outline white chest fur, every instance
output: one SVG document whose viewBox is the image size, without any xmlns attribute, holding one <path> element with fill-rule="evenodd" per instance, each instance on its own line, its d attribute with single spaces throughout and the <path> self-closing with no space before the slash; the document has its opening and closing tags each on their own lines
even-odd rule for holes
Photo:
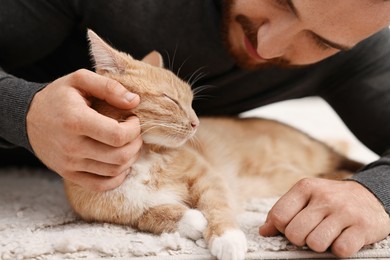
<svg viewBox="0 0 390 260">
<path fill-rule="evenodd" d="M 155 181 L 151 178 L 158 178 L 158 175 L 150 173 L 156 163 L 162 163 L 162 161 L 159 154 L 149 153 L 147 154 L 143 154 L 139 160 L 132 166 L 132 171 L 121 186 L 116 190 L 124 195 L 127 200 L 127 205 L 131 208 L 128 210 L 136 211 L 143 210 L 160 205 L 167 204 L 175 204 L 182 203 L 182 200 L 176 191 L 172 188 L 163 187 L 157 188 L 151 184 Z"/>
</svg>

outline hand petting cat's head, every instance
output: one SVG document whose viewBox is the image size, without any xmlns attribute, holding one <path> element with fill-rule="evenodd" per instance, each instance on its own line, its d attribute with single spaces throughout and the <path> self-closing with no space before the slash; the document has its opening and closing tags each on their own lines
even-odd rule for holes
<svg viewBox="0 0 390 260">
<path fill-rule="evenodd" d="M 183 144 L 193 136 L 199 123 L 199 121 L 192 107 L 193 94 L 190 86 L 168 70 L 164 69 L 161 55 L 157 52 L 152 52 L 145 57 L 142 61 L 135 60 L 129 55 L 116 50 L 111 47 L 92 31 L 88 29 L 88 37 L 90 44 L 92 57 L 95 63 L 96 72 L 102 75 L 115 79 L 123 85 L 130 91 L 139 95 L 141 100 L 140 104 L 135 108 L 129 111 L 120 110 L 113 107 L 104 102 L 97 102 L 94 108 L 101 113 L 119 120 L 123 120 L 132 114 L 139 118 L 141 125 L 141 131 L 144 142 L 166 147 L 177 147 Z"/>
</svg>

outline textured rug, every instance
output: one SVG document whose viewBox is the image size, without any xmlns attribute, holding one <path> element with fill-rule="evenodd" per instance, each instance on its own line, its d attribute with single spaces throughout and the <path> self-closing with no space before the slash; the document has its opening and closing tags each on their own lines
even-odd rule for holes
<svg viewBox="0 0 390 260">
<path fill-rule="evenodd" d="M 105 258 L 115 258 L 150 257 L 154 259 L 212 259 L 207 250 L 203 239 L 192 241 L 181 237 L 177 234 L 165 234 L 157 236 L 146 233 L 138 232 L 132 228 L 108 224 L 86 223 L 78 219 L 72 212 L 65 198 L 61 179 L 56 177 L 53 173 L 43 170 L 11 169 L 3 169 L 0 173 L 0 259 L 71 259 L 86 258 L 90 259 Z M 239 215 L 240 224 L 248 239 L 249 250 L 247 254 L 247 259 L 275 259 L 332 258 L 331 253 L 316 254 L 305 248 L 299 248 L 291 244 L 282 236 L 270 238 L 258 236 L 258 227 L 264 222 L 267 212 L 275 201 L 275 199 L 249 200 L 246 206 L 246 212 Z M 365 257 L 369 258 L 390 257 L 390 237 L 380 242 L 366 247 L 354 257 L 358 258 Z"/>
<path fill-rule="evenodd" d="M 158 236 L 140 232 L 128 227 L 107 224 L 87 223 L 80 220 L 74 215 L 65 198 L 61 179 L 55 174 L 47 170 L 39 170 L 10 168 L 0 170 L 0 259 L 96 259 L 100 258 L 115 259 L 129 259 L 143 257 L 149 259 L 213 259 L 205 246 L 204 240 L 192 241 L 181 237 L 177 234 L 165 234 Z M 277 198 L 271 199 L 252 199 L 245 204 L 246 211 L 239 215 L 240 224 L 247 237 L 249 249 L 247 255 L 247 259 L 315 259 L 334 258 L 330 253 L 317 254 L 305 248 L 299 248 L 291 244 L 282 236 L 267 238 L 258 235 L 258 228 L 264 221 L 267 213 Z M 313 135 L 328 138 L 347 140 L 353 146 L 354 157 L 366 160 L 372 160 L 375 156 L 355 145 L 343 131 L 345 131 L 329 109 L 319 100 L 308 99 L 297 103 L 288 104 L 254 112 L 250 115 L 270 116 L 295 125 L 309 131 L 314 126 L 322 132 L 315 131 Z M 390 236 L 387 239 L 366 247 L 357 254 L 353 258 L 379 259 L 390 259 Z M 328 127 L 329 133 L 324 132 Z M 319 118 L 317 113 L 322 113 Z"/>
</svg>

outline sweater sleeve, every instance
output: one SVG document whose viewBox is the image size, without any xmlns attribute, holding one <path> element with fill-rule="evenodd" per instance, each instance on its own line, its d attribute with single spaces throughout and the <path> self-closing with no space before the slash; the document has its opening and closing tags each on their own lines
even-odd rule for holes
<svg viewBox="0 0 390 260">
<path fill-rule="evenodd" d="M 28 82 L 24 80 L 12 76 L 0 70 L 0 146 L 3 147 L 21 146 L 32 151 L 28 140 L 26 128 L 26 117 L 30 102 L 37 91 L 44 87 L 44 84 Z"/>
<path fill-rule="evenodd" d="M 348 127 L 360 141 L 377 154 L 381 156 L 380 159 L 368 165 L 351 178 L 360 183 L 374 193 L 383 204 L 387 212 L 390 214 L 390 31 L 386 28 L 372 37 L 361 43 L 348 53 L 340 54 L 342 62 L 336 66 L 338 71 L 330 75 L 323 85 L 321 96 L 332 106 Z"/>
<path fill-rule="evenodd" d="M 1 2 L 0 15 L 0 147 L 5 147 L 20 146 L 31 150 L 26 131 L 26 116 L 31 102 L 35 94 L 46 85 L 42 83 L 30 82 L 24 78 L 15 77 L 13 72 L 36 63 L 48 55 L 60 46 L 75 24 L 75 15 L 73 10 L 68 1 L 61 0 L 45 1 L 47 0 L 24 1 L 4 0 Z"/>
<path fill-rule="evenodd" d="M 364 168 L 358 173 L 351 178 L 360 183 L 376 195 L 377 198 L 381 201 L 385 208 L 386 212 L 390 215 L 390 153 L 390 149 L 378 160 L 368 165 Z"/>
</svg>

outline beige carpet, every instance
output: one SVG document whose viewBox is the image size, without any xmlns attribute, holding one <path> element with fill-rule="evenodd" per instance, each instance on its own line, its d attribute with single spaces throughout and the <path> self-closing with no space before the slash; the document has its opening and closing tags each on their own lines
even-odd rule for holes
<svg viewBox="0 0 390 260">
<path fill-rule="evenodd" d="M 65 199 L 61 181 L 56 175 L 48 171 L 11 168 L 13 169 L 0 169 L 0 259 L 76 259 L 80 258 L 91 259 L 103 258 L 122 259 L 130 259 L 134 257 L 146 257 L 150 259 L 212 259 L 208 252 L 202 239 L 195 242 L 181 237 L 177 234 L 164 234 L 160 236 L 137 232 L 131 228 L 107 224 L 90 224 L 82 222 L 75 217 Z M 347 140 L 353 157 L 369 162 L 377 157 L 365 149 L 352 137 L 335 116 L 323 102 L 317 99 L 307 99 L 298 101 L 293 101 L 264 108 L 252 112 L 248 115 L 260 115 L 279 119 L 293 124 L 304 129 L 321 139 L 334 141 Z M 258 236 L 258 228 L 263 222 L 269 209 L 276 199 L 269 199 L 248 201 L 245 212 L 239 216 L 241 226 L 247 236 L 249 248 L 247 259 L 299 259 L 332 258 L 331 253 L 317 254 L 305 248 L 298 248 L 292 245 L 282 237 L 266 238 Z M 390 237 L 382 241 L 366 247 L 353 257 L 370 259 L 375 258 L 390 259 Z"/>
</svg>

